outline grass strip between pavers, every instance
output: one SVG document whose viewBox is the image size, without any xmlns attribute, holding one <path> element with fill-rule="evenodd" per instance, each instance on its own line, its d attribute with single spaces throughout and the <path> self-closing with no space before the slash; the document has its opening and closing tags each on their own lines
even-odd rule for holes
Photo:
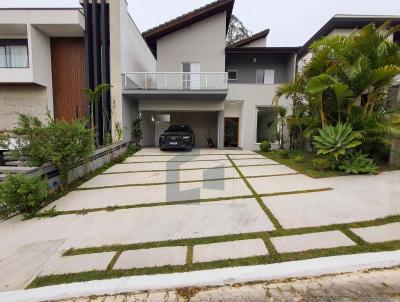
<svg viewBox="0 0 400 302">
<path fill-rule="evenodd" d="M 155 170 L 148 170 L 132 171 L 134 170 L 129 171 L 113 172 L 106 172 L 101 174 L 105 175 L 120 174 L 139 173 L 157 172 L 184 171 L 200 170 L 219 169 L 228 168 L 232 168 L 233 166 L 231 165 L 229 166 L 210 167 L 206 168 L 187 168 L 171 169 L 167 170 L 163 169 Z M 252 167 L 267 166 L 271 166 L 282 165 L 279 163 L 274 163 L 272 164 L 252 165 L 241 165 L 238 167 Z"/>
<path fill-rule="evenodd" d="M 161 163 L 159 164 L 166 163 L 173 163 L 175 164 L 193 162 L 218 162 L 226 159 L 201 159 L 195 160 L 197 159 L 194 159 L 185 161 L 174 160 L 156 161 L 140 161 L 134 162 L 126 161 L 121 162 L 121 164 L 133 164 L 152 163 Z M 240 158 L 240 160 L 254 160 L 261 159 L 263 158 Z"/>
<path fill-rule="evenodd" d="M 228 154 L 227 157 L 248 188 L 252 193 L 254 198 L 256 199 L 260 206 L 266 214 L 276 229 L 282 229 L 281 225 L 277 219 L 265 204 L 259 195 L 252 186 L 244 175 L 239 168 L 235 163 L 230 157 Z"/>
<path fill-rule="evenodd" d="M 111 188 L 130 187 L 144 186 L 165 185 L 174 184 L 187 183 L 208 182 L 213 181 L 217 181 L 230 180 L 239 179 L 243 178 L 239 176 L 237 177 L 232 177 L 216 178 L 204 179 L 188 180 L 165 182 L 143 183 L 130 184 L 116 185 L 105 186 L 93 187 L 89 187 L 77 188 L 78 191 L 88 190 L 105 189 Z M 287 173 L 275 174 L 263 175 L 249 176 L 246 178 L 264 178 L 271 177 L 284 176 L 299 175 L 299 173 L 295 172 L 297 173 Z"/>
<path fill-rule="evenodd" d="M 120 251 L 155 248 L 160 247 L 183 246 L 191 246 L 203 244 L 216 243 L 261 238 L 264 242 L 268 242 L 271 237 L 278 237 L 332 231 L 340 231 L 342 232 L 360 246 L 366 246 L 370 244 L 362 240 L 358 240 L 354 236 L 359 237 L 349 230 L 355 228 L 362 228 L 374 226 L 379 226 L 400 221 L 400 215 L 396 215 L 369 221 L 346 223 L 348 224 L 335 224 L 323 226 L 309 227 L 290 229 L 284 229 L 262 232 L 236 234 L 217 236 L 183 239 L 154 242 L 150 242 L 130 244 L 121 244 L 105 246 L 74 249 L 72 248 L 64 252 L 63 256 L 68 256 L 116 251 Z M 271 254 L 275 254 L 276 251 L 272 244 L 266 243 L 267 248 Z"/>
<path fill-rule="evenodd" d="M 85 209 L 76 210 L 60 211 L 55 210 L 51 212 L 51 216 L 45 212 L 41 212 L 37 213 L 30 218 L 52 218 L 61 215 L 85 215 L 89 213 L 104 211 L 111 212 L 121 210 L 138 208 L 155 207 L 198 203 L 211 202 L 225 201 L 238 199 L 242 199 L 253 198 L 253 195 L 244 195 L 240 196 L 232 196 L 211 198 L 190 200 L 176 201 L 166 202 L 134 204 L 132 205 L 119 205 L 105 207 Z M 302 190 L 262 194 L 258 195 L 262 198 L 263 197 L 268 197 L 284 195 L 304 194 L 309 193 L 329 191 L 333 188 L 322 188 L 320 189 Z"/>
<path fill-rule="evenodd" d="M 45 276 L 36 278 L 27 288 L 33 288 L 66 283 L 90 281 L 91 280 L 99 280 L 116 278 L 129 276 L 146 275 L 163 274 L 184 272 L 232 267 L 243 266 L 277 263 L 315 258 L 372 252 L 388 251 L 392 251 L 400 249 L 400 241 L 393 241 L 384 243 L 370 244 L 366 246 L 361 246 L 341 247 L 329 249 L 313 250 L 302 252 L 282 254 L 276 254 L 265 256 L 259 256 L 240 259 L 233 259 L 202 263 L 193 263 L 189 265 L 154 267 L 122 270 L 96 271 L 70 274 Z"/>
</svg>

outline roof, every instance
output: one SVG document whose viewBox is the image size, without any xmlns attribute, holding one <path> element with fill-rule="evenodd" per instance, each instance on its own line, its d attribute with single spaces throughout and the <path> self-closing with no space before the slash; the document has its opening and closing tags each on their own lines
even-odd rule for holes
<svg viewBox="0 0 400 302">
<path fill-rule="evenodd" d="M 332 18 L 320 29 L 309 39 L 299 51 L 299 56 L 300 60 L 304 55 L 306 55 L 310 46 L 314 41 L 326 36 L 330 33 L 335 29 L 354 29 L 362 27 L 368 24 L 373 22 L 380 25 L 387 21 L 391 21 L 391 25 L 400 25 L 400 16 L 366 15 L 336 15 Z"/>
<path fill-rule="evenodd" d="M 294 53 L 298 52 L 301 48 L 300 46 L 298 47 L 227 47 L 225 51 L 227 53 L 263 53 L 261 54 L 270 53 Z"/>
<path fill-rule="evenodd" d="M 230 47 L 241 47 L 249 44 L 262 38 L 263 38 L 267 37 L 270 31 L 270 29 L 265 29 L 267 30 L 262 31 L 251 36 L 247 38 L 241 40 L 231 45 Z"/>
<path fill-rule="evenodd" d="M 226 18 L 226 27 L 228 30 L 235 0 L 218 0 L 195 10 L 185 14 L 167 22 L 146 31 L 142 33 L 143 36 L 152 52 L 156 57 L 156 50 L 157 40 L 165 36 L 212 16 L 222 12 L 227 11 Z"/>
</svg>

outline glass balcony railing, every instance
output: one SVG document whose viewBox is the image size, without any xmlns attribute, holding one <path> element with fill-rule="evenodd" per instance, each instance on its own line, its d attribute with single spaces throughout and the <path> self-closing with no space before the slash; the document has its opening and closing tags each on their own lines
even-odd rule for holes
<svg viewBox="0 0 400 302">
<path fill-rule="evenodd" d="M 131 72 L 123 75 L 125 90 L 228 90 L 228 74 L 225 72 L 201 72 L 197 73 L 189 72 Z"/>
</svg>

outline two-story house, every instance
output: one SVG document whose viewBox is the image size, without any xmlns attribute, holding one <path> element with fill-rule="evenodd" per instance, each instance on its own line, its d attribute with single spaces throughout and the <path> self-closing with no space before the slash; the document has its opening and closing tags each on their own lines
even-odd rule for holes
<svg viewBox="0 0 400 302">
<path fill-rule="evenodd" d="M 246 149 L 258 149 L 258 143 L 265 139 L 276 141 L 276 107 L 272 105 L 276 86 L 294 78 L 297 47 L 285 48 L 267 47 L 266 39 L 269 31 L 264 31 L 226 48 L 226 36 L 235 0 L 219 0 L 147 31 L 142 34 L 157 60 L 156 72 L 146 73 L 133 71 L 125 74 L 125 87 L 123 94 L 137 104 L 144 126 L 143 145 L 157 145 L 159 135 L 171 124 L 189 124 L 193 128 L 196 138 L 196 146 L 205 147 L 209 137 L 220 147 L 240 147 Z M 288 101 L 285 106 L 291 106 Z"/>
</svg>

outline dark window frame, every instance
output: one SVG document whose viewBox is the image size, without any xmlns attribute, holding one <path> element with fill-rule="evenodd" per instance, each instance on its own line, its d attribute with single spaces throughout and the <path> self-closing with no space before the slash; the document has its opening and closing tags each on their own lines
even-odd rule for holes
<svg viewBox="0 0 400 302">
<path fill-rule="evenodd" d="M 14 68 L 23 69 L 21 68 L 26 69 L 30 67 L 29 55 L 28 40 L 26 39 L 0 39 L 0 47 L 5 47 L 6 53 L 6 66 L 4 67 L 0 67 L 1 70 L 3 68 L 6 69 Z M 7 46 L 24 46 L 26 47 L 27 59 L 27 66 L 22 67 L 18 67 L 8 66 L 8 61 L 7 59 L 10 54 L 7 51 Z"/>
</svg>

